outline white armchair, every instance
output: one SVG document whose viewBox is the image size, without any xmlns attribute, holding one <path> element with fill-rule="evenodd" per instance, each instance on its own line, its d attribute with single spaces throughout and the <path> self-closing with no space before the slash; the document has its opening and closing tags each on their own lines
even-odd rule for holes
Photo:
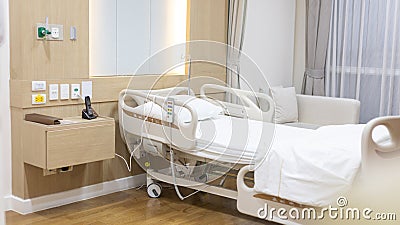
<svg viewBox="0 0 400 225">
<path fill-rule="evenodd" d="M 360 103 L 359 101 L 351 99 L 324 97 L 318 96 L 297 95 L 298 117 L 298 123 L 286 123 L 285 125 L 314 129 L 321 126 L 326 125 L 355 124 L 359 124 Z M 206 94 L 208 90 L 215 90 L 224 93 L 229 93 L 240 98 L 245 104 L 245 106 L 240 104 L 238 105 L 225 102 L 222 105 L 229 108 L 230 115 L 240 117 L 244 117 L 268 122 L 272 122 L 275 111 L 275 107 L 274 100 L 266 94 L 236 89 L 213 84 L 205 84 L 201 87 L 200 96 L 203 98 L 208 99 Z M 260 108 L 254 104 L 250 98 L 258 97 Z M 263 118 L 258 118 L 261 114 Z"/>
<path fill-rule="evenodd" d="M 299 116 L 298 118 L 300 123 L 319 125 L 329 125 L 352 124 L 359 124 L 360 102 L 352 99 L 336 98 L 316 96 L 301 95 L 297 95 L 298 111 Z"/>
</svg>

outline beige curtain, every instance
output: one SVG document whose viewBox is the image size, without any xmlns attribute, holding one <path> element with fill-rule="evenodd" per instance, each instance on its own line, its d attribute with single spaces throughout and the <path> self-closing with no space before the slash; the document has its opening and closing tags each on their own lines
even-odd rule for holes
<svg viewBox="0 0 400 225">
<path fill-rule="evenodd" d="M 326 62 L 330 28 L 330 23 L 332 11 L 332 1 L 328 0 L 306 0 L 306 13 L 307 19 L 306 26 L 307 24 L 306 33 L 306 68 L 303 81 L 302 93 L 310 95 L 325 95 L 325 68 Z"/>
<path fill-rule="evenodd" d="M 246 18 L 247 4 L 247 0 L 229 0 L 228 30 L 228 34 L 227 41 L 228 39 L 227 62 L 227 83 L 229 87 L 236 88 L 240 88 L 240 81 L 239 77 L 240 71 L 240 57 L 244 39 L 245 24 Z"/>
</svg>

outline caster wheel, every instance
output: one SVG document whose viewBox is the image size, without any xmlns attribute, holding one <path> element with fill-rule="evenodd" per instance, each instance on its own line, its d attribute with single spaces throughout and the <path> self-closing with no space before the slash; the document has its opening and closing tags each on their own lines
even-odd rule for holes
<svg viewBox="0 0 400 225">
<path fill-rule="evenodd" d="M 203 174 L 199 176 L 197 176 L 195 177 L 195 181 L 201 183 L 206 183 L 208 180 L 208 176 L 205 172 L 205 174 Z"/>
<path fill-rule="evenodd" d="M 149 197 L 152 198 L 159 198 L 161 194 L 162 190 L 162 186 L 160 184 L 156 183 L 154 183 L 150 184 L 147 188 L 147 192 Z"/>
</svg>

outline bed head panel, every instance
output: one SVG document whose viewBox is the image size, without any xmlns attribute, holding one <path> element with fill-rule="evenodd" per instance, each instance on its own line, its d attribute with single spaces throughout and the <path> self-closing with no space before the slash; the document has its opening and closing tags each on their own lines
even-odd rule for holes
<svg viewBox="0 0 400 225">
<path fill-rule="evenodd" d="M 224 108 L 226 113 L 230 115 L 235 116 L 243 117 L 256 120 L 268 122 L 272 122 L 275 109 L 274 102 L 271 97 L 263 93 L 259 93 L 250 91 L 243 90 L 231 88 L 214 84 L 206 84 L 201 87 L 200 92 L 200 96 L 205 99 L 209 99 L 206 94 L 207 90 L 215 90 L 228 93 L 233 95 L 237 97 L 242 104 L 238 104 L 216 100 L 215 101 Z M 267 102 L 268 109 L 262 109 L 250 99 L 255 98 L 259 101 Z"/>
<path fill-rule="evenodd" d="M 196 111 L 189 106 L 178 100 L 175 100 L 175 105 L 187 108 L 191 114 L 193 120 L 189 123 L 179 123 L 179 119 L 175 118 L 174 123 L 166 126 L 166 121 L 162 121 L 158 124 L 147 120 L 148 118 L 143 119 L 133 117 L 137 112 L 134 107 L 130 106 L 125 103 L 125 98 L 130 98 L 137 102 L 137 106 L 151 101 L 160 106 L 165 110 L 167 110 L 166 106 L 167 96 L 183 93 L 187 93 L 188 89 L 186 88 L 169 88 L 155 91 L 141 90 L 133 90 L 125 89 L 120 92 L 118 108 L 119 113 L 120 127 L 122 138 L 126 143 L 124 135 L 125 131 L 123 126 L 127 126 L 127 129 L 132 129 L 132 133 L 148 137 L 154 137 L 157 141 L 162 141 L 167 144 L 171 143 L 170 133 L 165 131 L 169 126 L 173 127 L 172 132 L 173 137 L 172 141 L 172 145 L 185 150 L 190 150 L 195 149 L 195 137 L 198 117 Z M 143 122 L 147 129 L 141 129 Z M 143 134 L 144 130 L 149 131 L 149 133 Z M 159 96 L 164 95 L 166 96 Z"/>
</svg>

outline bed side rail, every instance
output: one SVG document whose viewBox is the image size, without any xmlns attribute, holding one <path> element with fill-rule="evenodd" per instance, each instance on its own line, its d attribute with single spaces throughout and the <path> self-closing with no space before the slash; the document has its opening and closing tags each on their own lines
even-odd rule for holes
<svg viewBox="0 0 400 225">
<path fill-rule="evenodd" d="M 162 89 L 152 90 L 135 90 L 143 93 L 150 94 L 158 96 L 163 96 L 163 97 L 176 95 L 183 94 L 187 95 L 189 92 L 191 96 L 194 96 L 195 95 L 193 90 L 186 87 L 173 87 L 171 88 Z M 136 95 L 127 95 L 132 98 L 136 101 L 138 105 L 144 104 L 146 99 L 140 96 Z M 122 91 L 129 90 L 133 90 L 131 89 L 126 89 Z"/>
<path fill-rule="evenodd" d="M 400 178 L 400 173 L 398 172 L 400 168 L 400 116 L 392 116 L 388 117 L 381 117 L 370 121 L 363 130 L 362 137 L 361 148 L 362 146 L 362 174 L 367 176 L 374 175 L 384 175 L 387 177 L 395 178 Z M 382 126 L 386 127 L 389 134 L 390 138 L 377 144 L 373 138 L 373 132 L 378 126 Z"/>
<path fill-rule="evenodd" d="M 228 93 L 239 98 L 243 105 L 217 100 L 213 100 L 215 101 L 224 108 L 226 114 L 234 116 L 245 117 L 251 119 L 263 121 L 268 122 L 272 122 L 275 109 L 274 103 L 271 97 L 263 93 L 261 93 L 231 88 L 214 84 L 206 84 L 201 87 L 200 92 L 200 96 L 205 99 L 209 99 L 206 94 L 207 90 L 215 90 Z M 262 103 L 266 103 L 267 107 L 263 108 L 263 109 L 255 104 L 250 98 L 255 98 L 259 105 Z"/>
<path fill-rule="evenodd" d="M 195 96 L 195 94 L 193 90 L 186 87 L 173 87 L 171 88 L 160 89 L 154 90 L 147 90 L 146 92 L 150 93 L 154 95 L 162 96 L 166 97 L 167 96 L 171 96 L 181 94 L 193 96 Z"/>
</svg>

